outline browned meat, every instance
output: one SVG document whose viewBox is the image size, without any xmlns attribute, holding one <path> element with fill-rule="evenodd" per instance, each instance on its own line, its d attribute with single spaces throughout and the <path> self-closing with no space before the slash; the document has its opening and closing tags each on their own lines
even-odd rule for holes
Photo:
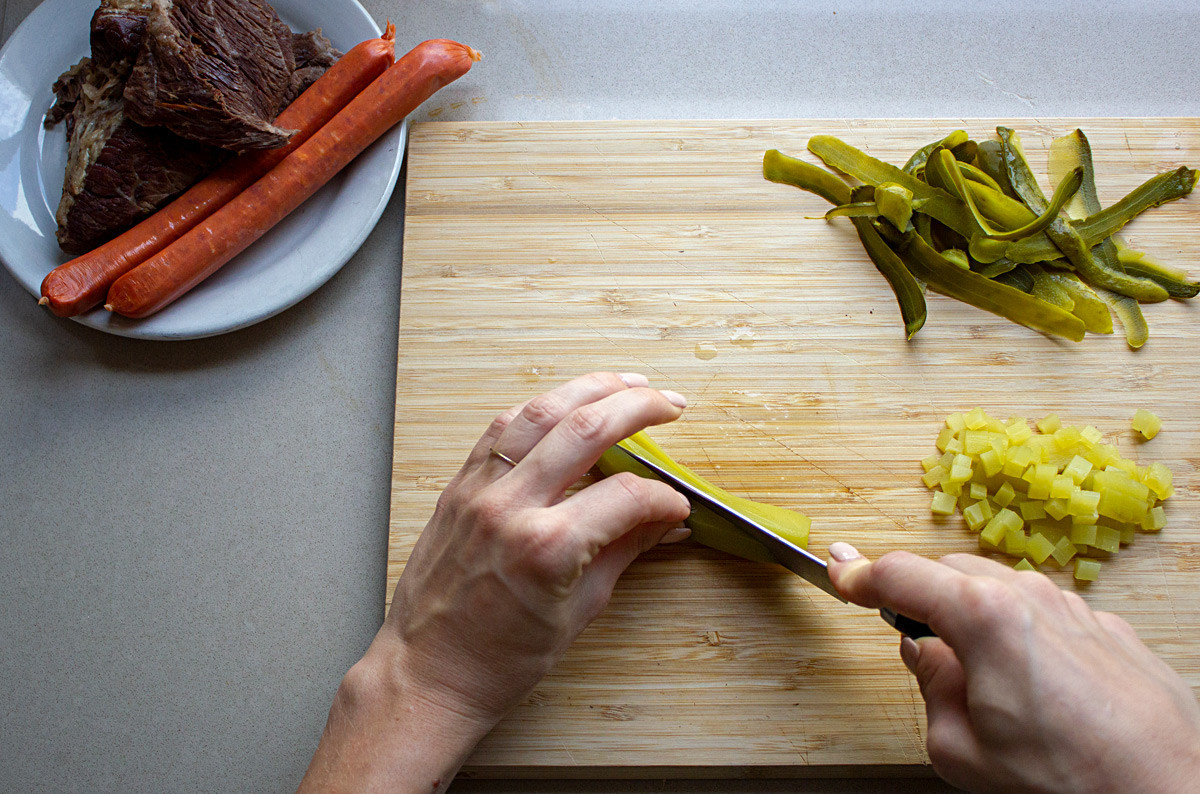
<svg viewBox="0 0 1200 794">
<path fill-rule="evenodd" d="M 148 18 L 148 35 L 125 88 L 126 114 L 143 125 L 163 125 L 182 137 L 236 151 L 277 147 L 286 143 L 291 133 L 271 123 L 283 106 L 295 66 L 291 43 L 292 34 L 268 5 L 260 0 L 153 0 Z"/>
<path fill-rule="evenodd" d="M 295 69 L 290 80 L 285 105 L 289 104 L 305 90 L 341 57 L 342 53 L 335 48 L 319 28 L 318 30 L 300 34 L 293 34 L 291 42 L 295 63 Z"/>
<path fill-rule="evenodd" d="M 128 112 L 127 89 L 133 71 L 151 45 L 155 31 L 150 22 L 152 6 L 160 11 L 178 6 L 197 9 L 228 26 L 235 23 L 251 4 L 241 0 L 175 0 L 173 6 L 170 0 L 104 0 L 92 18 L 91 39 L 92 53 L 63 74 L 52 86 L 57 100 L 44 119 L 47 127 L 65 119 L 68 142 L 68 161 L 62 198 L 57 213 L 59 246 L 68 253 L 86 252 L 144 218 L 217 166 L 228 154 L 227 150 L 181 137 L 166 127 L 138 124 Z M 273 99 L 270 119 L 341 56 L 320 33 L 292 34 L 269 7 L 267 50 L 276 49 L 290 66 Z M 246 116 L 221 126 L 221 137 L 240 126 L 261 132 Z M 209 52 L 210 47 L 199 37 L 188 45 Z M 224 32 L 226 44 L 242 40 L 241 35 Z"/>
</svg>

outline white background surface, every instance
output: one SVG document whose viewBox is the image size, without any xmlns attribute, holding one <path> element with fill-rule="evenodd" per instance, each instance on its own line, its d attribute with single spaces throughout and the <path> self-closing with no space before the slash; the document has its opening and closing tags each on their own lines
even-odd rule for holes
<svg viewBox="0 0 1200 794">
<path fill-rule="evenodd" d="M 321 290 L 280 316 L 231 335 L 191 342 L 159 343 L 115 338 L 49 315 L 6 273 L 0 280 L 0 713 L 0 791 L 279 791 L 294 788 L 308 762 L 339 678 L 367 645 L 382 616 L 404 193 L 398 188 L 382 220 L 357 256 Z M 1200 8 L 1193 3 L 716 2 L 367 0 L 372 15 L 397 22 L 401 47 L 432 37 L 457 38 L 485 52 L 485 60 L 417 112 L 420 119 L 732 118 L 1200 115 L 1194 31 L 1200 30 Z M 811 784 L 646 784 L 645 791 L 787 790 L 858 791 L 871 784 L 828 781 Z M 619 787 L 581 784 L 504 785 L 472 783 L 461 790 L 602 791 Z M 0 0 L 0 36 L 6 38 L 37 2 Z"/>
</svg>

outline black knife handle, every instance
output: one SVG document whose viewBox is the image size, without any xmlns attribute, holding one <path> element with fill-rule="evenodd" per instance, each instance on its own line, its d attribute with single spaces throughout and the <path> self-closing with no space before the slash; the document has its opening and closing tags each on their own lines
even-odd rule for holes
<svg viewBox="0 0 1200 794">
<path fill-rule="evenodd" d="M 901 633 L 915 640 L 924 637 L 937 637 L 936 633 L 926 624 L 898 613 L 890 609 L 885 608 L 880 610 L 880 614 L 884 621 Z"/>
</svg>

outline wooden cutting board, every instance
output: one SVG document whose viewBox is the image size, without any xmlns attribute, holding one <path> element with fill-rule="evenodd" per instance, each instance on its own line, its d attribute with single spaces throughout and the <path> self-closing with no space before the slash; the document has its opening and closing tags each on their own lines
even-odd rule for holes
<svg viewBox="0 0 1200 794">
<path fill-rule="evenodd" d="M 832 540 L 848 540 L 871 557 L 902 548 L 933 556 L 978 548 L 960 520 L 931 517 L 920 465 L 948 413 L 980 405 L 1000 418 L 1058 413 L 1069 423 L 1094 424 L 1129 457 L 1169 464 L 1178 484 L 1162 534 L 1141 536 L 1103 569 L 1098 583 L 1077 589 L 1093 606 L 1125 616 L 1149 644 L 1200 690 L 1200 397 L 1200 301 L 1145 306 L 1152 336 L 1142 351 L 1129 351 L 1120 332 L 1075 344 L 1052 339 L 938 295 L 929 295 L 929 321 L 913 341 L 905 342 L 895 301 L 847 222 L 825 223 L 823 200 L 761 178 L 761 159 L 768 147 L 803 156 L 811 134 L 832 133 L 893 164 L 958 126 L 983 139 L 996 127 L 992 120 L 739 121 L 414 124 L 409 146 L 387 598 L 437 498 L 489 421 L 503 409 L 588 370 L 639 371 L 691 401 L 682 420 L 651 433 L 675 457 L 734 493 L 800 510 L 813 518 L 811 548 L 822 556 Z M 526 701 L 483 742 L 465 768 L 474 775 L 673 776 L 928 773 L 923 703 L 897 655 L 897 635 L 872 612 L 841 604 L 779 568 L 735 560 L 689 543 L 646 553 L 623 577 L 609 606 Z M 1156 172 L 1200 163 L 1200 119 L 1011 120 L 1040 175 L 1050 139 L 1082 126 L 1094 146 L 1102 202 L 1110 203 Z M 1148 212 L 1125 230 L 1128 240 L 1151 255 L 1200 277 L 1200 199 L 1193 197 Z M 1164 431 L 1151 443 L 1136 443 L 1129 419 L 1138 406 L 1162 416 Z M 1055 581 L 1074 589 L 1069 572 L 1050 569 Z"/>
</svg>

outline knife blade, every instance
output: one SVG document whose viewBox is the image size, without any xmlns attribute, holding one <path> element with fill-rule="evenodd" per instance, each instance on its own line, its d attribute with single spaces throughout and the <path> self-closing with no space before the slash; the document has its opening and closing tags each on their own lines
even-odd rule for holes
<svg viewBox="0 0 1200 794">
<path fill-rule="evenodd" d="M 648 470 L 687 498 L 695 511 L 697 504 L 724 518 L 739 530 L 756 540 L 769 551 L 778 564 L 846 604 L 846 600 L 833 586 L 824 560 L 774 533 L 750 517 L 716 499 L 653 461 L 618 444 L 611 448 Z M 880 610 L 881 617 L 898 631 L 914 639 L 925 636 L 937 636 L 926 624 L 885 608 Z"/>
</svg>

